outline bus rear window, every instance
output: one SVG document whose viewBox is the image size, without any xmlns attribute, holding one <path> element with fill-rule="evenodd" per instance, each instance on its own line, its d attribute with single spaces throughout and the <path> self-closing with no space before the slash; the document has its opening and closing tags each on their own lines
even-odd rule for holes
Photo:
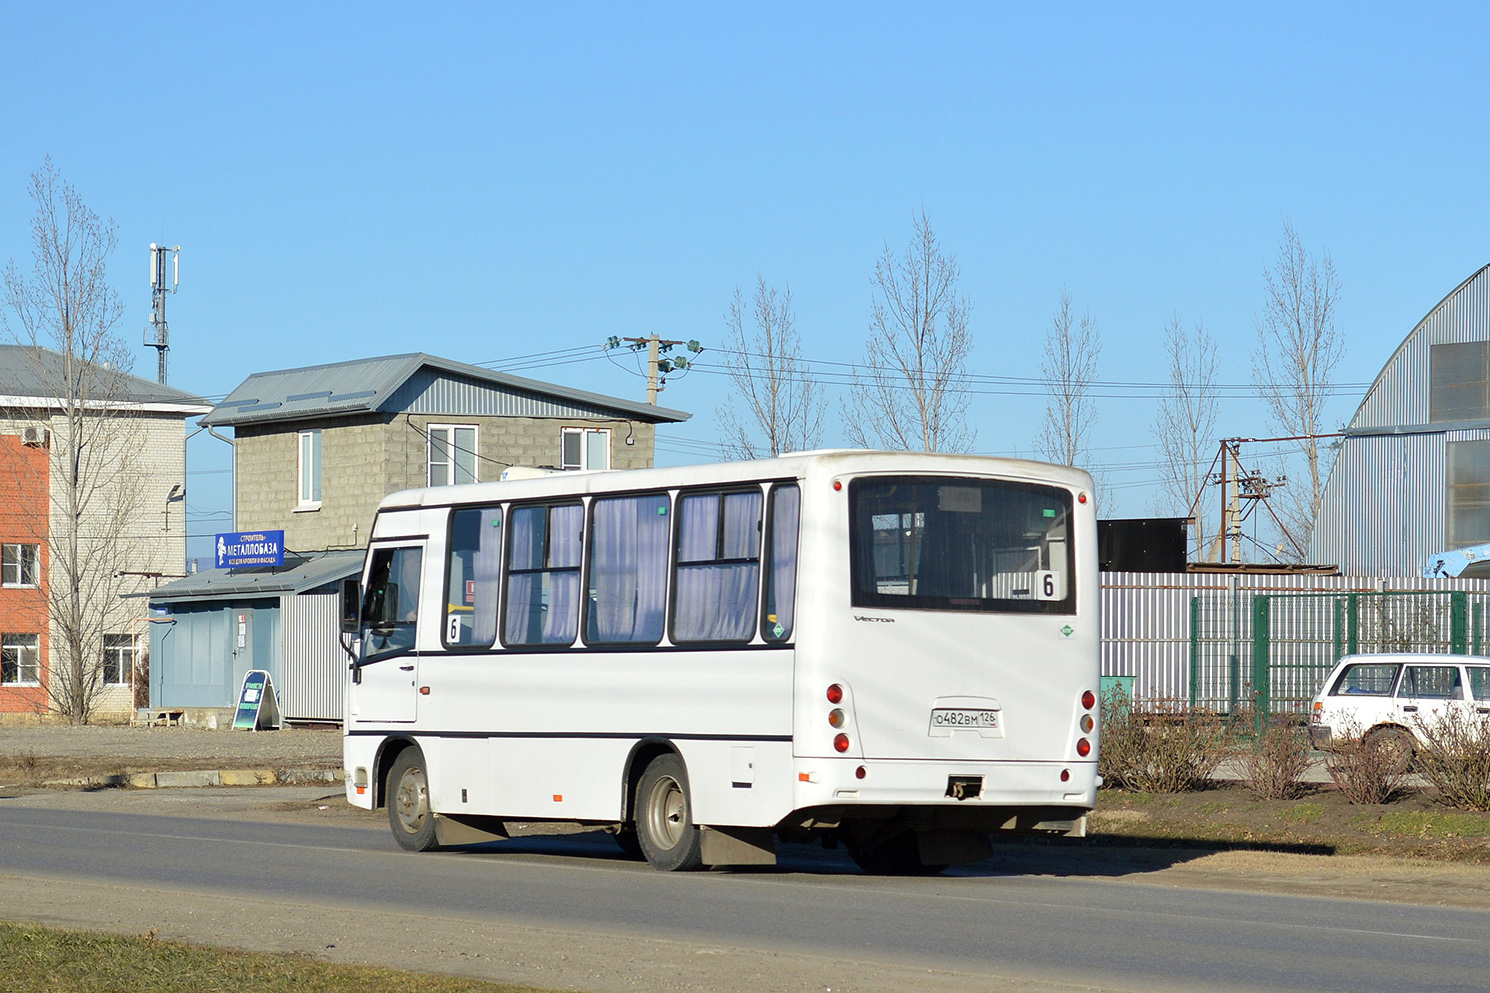
<svg viewBox="0 0 1490 993">
<path fill-rule="evenodd" d="M 1070 537 L 1071 495 L 1063 489 L 1015 482 L 943 477 L 869 477 L 850 482 L 852 601 L 855 606 L 919 609 L 1060 613 L 1074 613 L 1073 554 Z"/>
</svg>

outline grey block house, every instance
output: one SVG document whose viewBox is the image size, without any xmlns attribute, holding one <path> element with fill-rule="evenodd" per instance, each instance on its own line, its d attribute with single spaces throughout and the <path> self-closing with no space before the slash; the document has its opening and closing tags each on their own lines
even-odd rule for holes
<svg viewBox="0 0 1490 993">
<path fill-rule="evenodd" d="M 287 553 L 283 568 L 209 570 L 150 591 L 151 708 L 182 713 L 192 722 L 224 727 L 245 673 L 254 668 L 270 672 L 284 717 L 291 721 L 340 721 L 347 660 L 337 638 L 337 583 L 358 574 L 376 506 L 390 492 L 411 488 L 496 480 L 510 464 L 577 470 L 651 467 L 656 424 L 687 420 L 683 412 L 526 379 L 420 353 L 253 374 L 208 414 L 203 425 L 234 430 L 235 531 L 284 530 Z"/>
</svg>

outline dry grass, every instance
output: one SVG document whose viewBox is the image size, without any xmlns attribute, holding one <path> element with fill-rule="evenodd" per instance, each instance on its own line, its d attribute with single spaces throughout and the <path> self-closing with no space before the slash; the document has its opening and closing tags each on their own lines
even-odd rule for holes
<svg viewBox="0 0 1490 993">
<path fill-rule="evenodd" d="M 331 964 L 300 955 L 241 952 L 160 940 L 154 930 L 132 937 L 0 923 L 0 959 L 5 962 L 5 989 L 10 993 L 88 993 L 149 991 L 153 993 L 437 993 L 535 993 L 531 988 L 473 980 Z"/>
<path fill-rule="evenodd" d="M 1248 791 L 1260 800 L 1291 800 L 1301 796 L 1308 790 L 1302 779 L 1310 764 L 1310 747 L 1301 728 L 1295 722 L 1274 717 L 1237 759 Z"/>
<path fill-rule="evenodd" d="M 1406 785 L 1406 771 L 1395 753 L 1378 738 L 1364 736 L 1358 726 L 1345 725 L 1334 741 L 1326 757 L 1326 769 L 1331 779 L 1344 796 L 1353 804 L 1372 805 L 1384 804 L 1402 796 Z"/>
<path fill-rule="evenodd" d="M 1436 791 L 1443 803 L 1461 810 L 1490 812 L 1490 718 L 1451 707 L 1441 719 L 1429 722 L 1419 719 L 1417 730 L 1423 741 L 1416 755 L 1417 769 Z"/>
<path fill-rule="evenodd" d="M 1130 703 L 1113 694 L 1102 700 L 1102 734 L 1098 769 L 1106 784 L 1140 792 L 1173 793 L 1204 788 L 1226 753 L 1229 731 L 1220 717 L 1211 711 L 1188 711 L 1180 701 L 1164 700 Z"/>
</svg>

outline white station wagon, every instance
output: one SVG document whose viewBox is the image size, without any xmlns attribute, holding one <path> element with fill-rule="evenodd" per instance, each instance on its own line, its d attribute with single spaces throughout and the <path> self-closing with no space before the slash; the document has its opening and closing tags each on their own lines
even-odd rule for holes
<svg viewBox="0 0 1490 993">
<path fill-rule="evenodd" d="M 1467 716 L 1490 715 L 1490 657 L 1403 653 L 1344 656 L 1334 668 L 1311 705 L 1309 729 L 1311 742 L 1317 747 L 1328 748 L 1332 742 L 1348 734 L 1361 734 L 1393 749 L 1405 766 L 1422 740 L 1418 729 L 1456 708 Z"/>
</svg>

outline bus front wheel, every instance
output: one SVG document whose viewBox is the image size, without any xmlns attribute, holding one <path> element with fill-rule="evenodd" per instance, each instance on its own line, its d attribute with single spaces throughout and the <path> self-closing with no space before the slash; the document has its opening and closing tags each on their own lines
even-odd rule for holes
<svg viewBox="0 0 1490 993">
<path fill-rule="evenodd" d="M 637 791 L 636 836 L 643 855 L 654 868 L 665 871 L 684 871 L 700 868 L 702 864 L 700 831 L 693 821 L 686 768 L 678 755 L 669 753 L 657 757 L 648 764 L 641 777 Z"/>
<path fill-rule="evenodd" d="M 428 778 L 424 759 L 419 747 L 408 747 L 397 755 L 389 772 L 386 795 L 390 826 L 395 839 L 400 846 L 408 851 L 423 852 L 435 850 L 438 846 L 435 830 L 435 819 L 429 804 Z"/>
</svg>

